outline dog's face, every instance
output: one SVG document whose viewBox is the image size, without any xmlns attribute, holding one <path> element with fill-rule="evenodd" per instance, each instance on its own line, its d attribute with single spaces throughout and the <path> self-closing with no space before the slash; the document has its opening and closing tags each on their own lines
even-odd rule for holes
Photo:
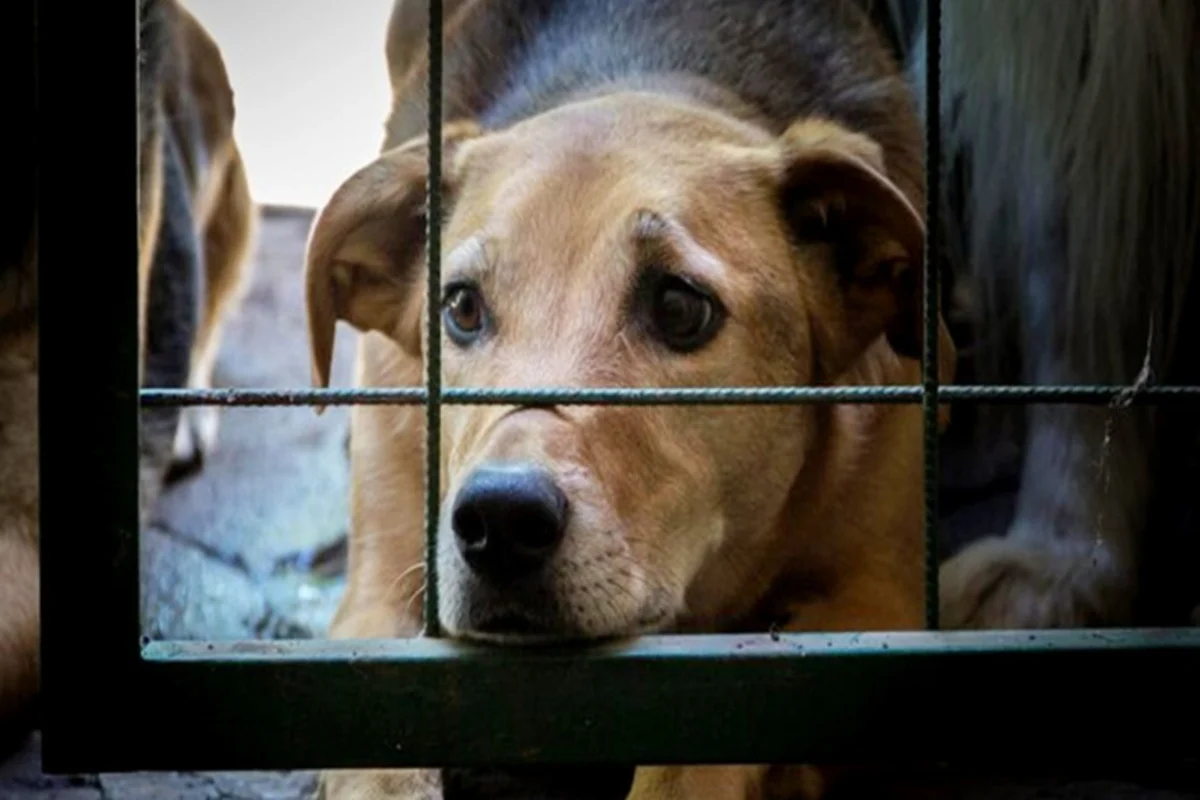
<svg viewBox="0 0 1200 800">
<path fill-rule="evenodd" d="M 483 134 L 471 125 L 449 126 L 445 141 L 446 202 L 441 293 L 444 386 L 473 388 L 795 386 L 831 383 L 873 341 L 887 332 L 898 350 L 913 354 L 923 230 L 920 217 L 884 175 L 877 145 L 826 122 L 802 121 L 778 139 L 714 113 L 646 95 L 623 95 L 570 105 L 497 133 Z M 450 406 L 443 410 L 442 449 L 443 496 L 438 555 L 442 623 L 453 634 L 479 638 L 600 637 L 666 629 L 688 613 L 712 613 L 742 594 L 769 569 L 795 482 L 822 436 L 822 414 L 808 406 L 566 406 L 542 407 Z M 346 182 L 319 217 L 310 242 L 309 297 L 317 383 L 326 383 L 335 320 L 384 333 L 415 359 L 424 352 L 424 201 L 427 148 L 413 141 L 385 155 Z"/>
</svg>

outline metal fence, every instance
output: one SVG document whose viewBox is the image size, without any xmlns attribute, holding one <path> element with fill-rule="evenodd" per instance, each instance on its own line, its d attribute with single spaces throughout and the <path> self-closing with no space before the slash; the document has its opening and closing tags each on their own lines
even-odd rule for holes
<svg viewBox="0 0 1200 800">
<path fill-rule="evenodd" d="M 439 293 L 430 290 L 425 389 L 139 391 L 137 385 L 136 294 L 123 266 L 112 274 L 76 268 L 88 258 L 125 265 L 137 258 L 132 215 L 79 221 L 70 195 L 43 194 L 42 272 L 43 734 L 47 770 L 68 771 L 366 768 L 538 763 L 745 763 L 880 759 L 1033 758 L 1052 751 L 1057 759 L 1190 755 L 1200 752 L 1200 632 L 1180 630 L 938 632 L 937 628 L 938 407 L 951 402 L 1127 404 L 1200 401 L 1200 387 L 1106 387 L 940 386 L 937 376 L 939 193 L 928 192 L 923 385 L 881 388 L 762 388 L 527 390 L 442 389 Z M 690 404 L 921 403 L 924 413 L 928 632 L 653 636 L 626 643 L 519 650 L 478 647 L 439 638 L 436 566 L 440 417 L 443 404 Z M 427 552 L 426 637 L 396 641 L 150 642 L 142 639 L 138 619 L 138 407 L 205 404 L 232 406 L 424 404 L 427 417 Z M 105 4 L 84 4 L 67 24 L 43 16 L 39 92 L 45 109 L 73 93 L 77 76 L 54 65 L 64 60 L 85 62 L 111 102 L 113 146 L 134 152 L 133 19 Z M 441 2 L 430 0 L 429 221 L 441 219 Z M 929 0 L 927 108 L 939 109 L 940 0 Z M 135 192 L 130 163 L 117 159 L 94 164 L 92 178 Z M 44 160 L 42 185 L 78 186 L 70 163 Z M 441 230 L 432 221 L 428 229 L 429 286 L 440 286 Z M 928 185 L 940 182 L 940 134 L 927 124 Z M 88 410 L 50 416 L 50 405 L 77 398 L 91 385 Z M 69 140 L 47 123 L 47 149 Z"/>
</svg>

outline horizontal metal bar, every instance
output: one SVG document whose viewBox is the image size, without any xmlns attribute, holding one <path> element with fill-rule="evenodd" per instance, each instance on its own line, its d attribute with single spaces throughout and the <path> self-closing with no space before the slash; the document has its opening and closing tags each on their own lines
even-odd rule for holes
<svg viewBox="0 0 1200 800">
<path fill-rule="evenodd" d="M 123 701 L 128 716 L 156 720 L 113 738 L 110 720 L 83 716 L 44 739 L 49 771 L 294 769 L 541 764 L 730 763 L 989 759 L 1007 766 L 1051 752 L 1059 759 L 1151 755 L 1163 759 L 1200 753 L 1200 691 L 1200 629 L 1091 631 L 662 636 L 584 647 L 499 648 L 433 639 L 367 641 L 151 642 Z M 171 714 L 158 713 L 169 697 Z"/>
<path fill-rule="evenodd" d="M 919 404 L 923 398 L 921 385 L 877 387 L 774 387 L 527 389 L 488 389 L 448 388 L 442 391 L 442 404 L 457 405 L 776 405 L 829 403 L 850 404 Z M 182 406 L 281 406 L 418 405 L 426 403 L 426 390 L 419 387 L 339 389 L 141 389 L 139 398 L 143 407 Z M 1005 404 L 1155 404 L 1200 403 L 1200 386 L 1162 386 L 1133 389 L 1120 386 L 989 386 L 943 385 L 938 388 L 938 403 L 965 402 Z"/>
</svg>

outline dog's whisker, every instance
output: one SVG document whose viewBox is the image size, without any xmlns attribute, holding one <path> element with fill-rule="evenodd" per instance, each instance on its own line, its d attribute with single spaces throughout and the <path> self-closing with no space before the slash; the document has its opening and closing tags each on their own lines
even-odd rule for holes
<svg viewBox="0 0 1200 800">
<path fill-rule="evenodd" d="M 410 616 L 413 611 L 413 605 L 418 599 L 422 599 L 425 593 L 427 585 L 424 581 L 419 587 L 408 599 L 405 604 L 404 611 L 404 616 Z"/>
<path fill-rule="evenodd" d="M 400 573 L 389 585 L 385 593 L 385 598 L 390 598 L 391 594 L 397 589 L 406 578 L 415 573 L 426 569 L 426 565 L 423 560 L 411 565 Z"/>
</svg>

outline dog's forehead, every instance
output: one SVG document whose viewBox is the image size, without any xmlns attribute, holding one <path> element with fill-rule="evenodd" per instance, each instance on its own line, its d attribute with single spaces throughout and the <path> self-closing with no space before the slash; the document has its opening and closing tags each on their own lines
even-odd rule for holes
<svg viewBox="0 0 1200 800">
<path fill-rule="evenodd" d="M 474 143 L 464 153 L 460 197 L 448 232 L 450 240 L 464 243 L 463 257 L 482 258 L 485 252 L 519 260 L 540 259 L 550 252 L 560 264 L 583 264 L 597 256 L 632 247 L 642 215 L 648 211 L 685 224 L 695 234 L 713 230 L 719 222 L 741 226 L 730 217 L 770 217 L 762 211 L 774 196 L 773 148 L 771 137 L 759 129 L 681 102 L 632 93 L 566 105 Z"/>
<path fill-rule="evenodd" d="M 532 189 L 543 188 L 543 194 L 561 197 L 564 190 L 573 194 L 626 195 L 633 191 L 674 195 L 711 182 L 761 181 L 774 163 L 773 139 L 762 129 L 696 105 L 634 91 L 567 104 L 466 144 L 459 159 L 469 196 L 472 188 L 518 195 L 529 195 Z"/>
</svg>

